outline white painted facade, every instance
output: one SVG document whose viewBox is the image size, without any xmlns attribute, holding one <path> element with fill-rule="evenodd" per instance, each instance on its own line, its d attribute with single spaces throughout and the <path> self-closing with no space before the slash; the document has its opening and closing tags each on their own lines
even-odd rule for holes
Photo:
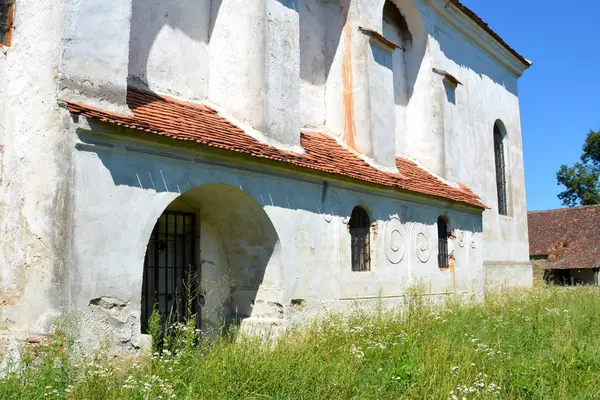
<svg viewBox="0 0 600 400">
<path fill-rule="evenodd" d="M 528 66 L 453 5 L 441 0 L 393 0 L 406 24 L 406 30 L 394 30 L 393 18 L 384 20 L 384 0 L 86 0 L 17 0 L 12 47 L 0 48 L 0 130 L 1 152 L 0 231 L 0 334 L 19 336 L 48 333 L 54 318 L 67 312 L 81 315 L 82 336 L 97 342 L 99 329 L 128 348 L 140 345 L 140 301 L 145 252 L 152 229 L 164 209 L 194 211 L 199 222 L 197 267 L 203 289 L 227 281 L 225 286 L 207 290 L 201 312 L 203 329 L 213 329 L 225 307 L 249 323 L 282 327 L 311 313 L 360 300 L 398 302 L 411 284 L 424 283 L 431 295 L 482 293 L 486 285 L 529 286 L 533 279 L 528 257 L 527 219 L 517 81 Z M 329 134 L 379 169 L 396 173 L 395 157 L 408 157 L 452 184 L 465 183 L 490 208 L 482 212 L 476 207 L 368 185 L 331 175 L 313 174 L 161 138 L 141 140 L 131 131 L 72 116 L 56 101 L 60 98 L 127 115 L 131 113 L 126 102 L 127 84 L 194 102 L 210 104 L 252 136 L 279 148 L 301 153 L 300 130 L 316 130 Z M 371 272 L 351 272 L 349 218 L 356 205 L 365 207 L 371 219 Z M 504 124 L 508 215 L 498 215 L 493 128 L 498 119 Z M 456 232 L 454 272 L 437 268 L 437 218 L 444 214 Z M 395 49 L 364 30 L 379 32 L 402 48 Z M 440 69 L 459 80 L 458 86 L 439 73 Z"/>
</svg>

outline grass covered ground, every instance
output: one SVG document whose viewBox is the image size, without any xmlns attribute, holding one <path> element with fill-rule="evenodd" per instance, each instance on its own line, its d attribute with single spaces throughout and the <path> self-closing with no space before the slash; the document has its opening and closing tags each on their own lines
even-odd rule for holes
<svg viewBox="0 0 600 400">
<path fill-rule="evenodd" d="M 81 399 L 443 399 L 600 399 L 600 291 L 595 288 L 537 288 L 529 291 L 509 292 L 487 296 L 484 302 L 461 305 L 450 300 L 446 306 L 429 307 L 418 297 L 409 298 L 404 311 L 357 311 L 351 320 L 333 315 L 301 331 L 291 332 L 275 345 L 267 346 L 250 339 L 234 340 L 230 337 L 194 346 L 193 330 L 181 327 L 178 338 L 169 345 L 171 350 L 145 360 L 110 360 L 101 353 L 88 360 L 71 360 L 72 349 L 61 335 L 44 345 L 41 364 L 25 359 L 21 369 L 0 381 L 0 399 L 35 399 L 56 398 Z"/>
</svg>

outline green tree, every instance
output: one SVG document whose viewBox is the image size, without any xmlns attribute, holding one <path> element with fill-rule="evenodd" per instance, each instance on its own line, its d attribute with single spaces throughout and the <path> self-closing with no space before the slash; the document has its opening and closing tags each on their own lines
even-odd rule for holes
<svg viewBox="0 0 600 400">
<path fill-rule="evenodd" d="M 557 173 L 557 180 L 559 185 L 563 185 L 566 189 L 558 195 L 563 204 L 570 207 L 581 205 L 589 205 L 600 204 L 600 130 L 596 131 L 591 130 L 587 136 L 583 148 L 583 153 L 581 157 L 581 162 L 577 162 L 572 166 L 562 165 Z"/>
</svg>

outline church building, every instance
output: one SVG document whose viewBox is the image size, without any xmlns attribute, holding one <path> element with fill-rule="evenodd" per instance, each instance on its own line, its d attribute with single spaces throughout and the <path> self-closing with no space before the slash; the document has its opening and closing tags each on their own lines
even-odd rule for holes
<svg viewBox="0 0 600 400">
<path fill-rule="evenodd" d="M 224 323 L 276 332 L 332 308 L 380 302 L 390 305 L 401 303 L 407 290 L 418 285 L 431 298 L 450 295 L 481 296 L 485 290 L 532 285 L 517 79 L 532 65 L 473 12 L 457 0 L 0 0 L 0 335 L 18 338 L 49 334 L 57 317 L 75 315 L 81 337 L 93 344 L 107 338 L 127 351 L 142 346 L 154 308 L 165 321 L 198 315 L 198 329 L 211 335 Z"/>
</svg>

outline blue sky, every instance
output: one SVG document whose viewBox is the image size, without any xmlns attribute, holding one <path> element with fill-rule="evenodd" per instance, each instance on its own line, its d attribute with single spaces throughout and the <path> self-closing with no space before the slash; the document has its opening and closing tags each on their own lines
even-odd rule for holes
<svg viewBox="0 0 600 400">
<path fill-rule="evenodd" d="M 563 190 L 557 185 L 555 174 L 561 164 L 572 164 L 579 159 L 583 142 L 589 130 L 600 128 L 600 30 L 598 26 L 600 14 L 600 0 L 576 0 L 571 3 L 550 2 L 541 0 L 462 0 L 465 5 L 474 11 L 516 50 L 535 63 L 520 80 L 519 89 L 522 124 L 528 209 L 529 211 L 562 207 L 557 195 Z"/>
</svg>

